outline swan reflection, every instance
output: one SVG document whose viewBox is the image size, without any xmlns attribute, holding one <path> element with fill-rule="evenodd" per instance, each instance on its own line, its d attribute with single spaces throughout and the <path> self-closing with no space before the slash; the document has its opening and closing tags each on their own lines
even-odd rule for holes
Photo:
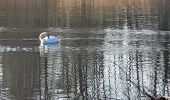
<svg viewBox="0 0 170 100">
<path fill-rule="evenodd" d="M 54 53 L 60 50 L 60 45 L 58 44 L 43 44 L 45 45 L 41 45 L 39 46 L 40 56 L 42 56 L 46 53 Z"/>
</svg>

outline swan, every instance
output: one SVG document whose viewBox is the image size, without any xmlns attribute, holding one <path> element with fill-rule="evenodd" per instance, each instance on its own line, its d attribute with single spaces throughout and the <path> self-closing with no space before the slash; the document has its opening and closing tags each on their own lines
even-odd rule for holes
<svg viewBox="0 0 170 100">
<path fill-rule="evenodd" d="M 50 35 L 46 32 L 44 32 L 39 35 L 39 39 L 41 43 L 41 45 L 46 44 L 55 44 L 59 42 L 59 39 L 57 37 L 53 36 L 48 36 Z"/>
</svg>

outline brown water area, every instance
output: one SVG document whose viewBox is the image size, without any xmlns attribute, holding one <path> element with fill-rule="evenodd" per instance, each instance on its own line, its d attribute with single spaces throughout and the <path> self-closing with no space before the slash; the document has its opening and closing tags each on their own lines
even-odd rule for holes
<svg viewBox="0 0 170 100">
<path fill-rule="evenodd" d="M 153 100 L 161 96 L 170 97 L 170 5 L 170 0 L 0 0 L 0 100 Z M 38 38 L 39 33 L 46 31 L 51 35 L 57 36 L 60 40 L 58 44 L 39 46 L 40 42 Z"/>
</svg>

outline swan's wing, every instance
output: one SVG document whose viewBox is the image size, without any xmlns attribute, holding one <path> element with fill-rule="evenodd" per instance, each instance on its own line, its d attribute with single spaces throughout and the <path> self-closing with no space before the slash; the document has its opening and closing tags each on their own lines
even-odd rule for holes
<svg viewBox="0 0 170 100">
<path fill-rule="evenodd" d="M 44 38 L 44 42 L 43 43 L 45 44 L 58 43 L 59 41 L 57 37 L 53 36 L 49 36 L 49 38 L 47 37 Z"/>
</svg>

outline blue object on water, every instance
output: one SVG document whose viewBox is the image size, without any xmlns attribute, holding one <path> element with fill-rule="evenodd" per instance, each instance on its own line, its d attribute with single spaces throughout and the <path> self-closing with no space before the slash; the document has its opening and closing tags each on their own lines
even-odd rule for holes
<svg viewBox="0 0 170 100">
<path fill-rule="evenodd" d="M 39 35 L 39 39 L 41 43 L 41 45 L 46 44 L 54 44 L 59 43 L 59 39 L 58 38 L 54 36 L 50 36 L 47 32 L 44 32 Z"/>
<path fill-rule="evenodd" d="M 52 44 L 60 42 L 59 41 L 59 39 L 57 37 L 53 36 L 48 36 L 50 37 L 46 37 L 44 38 L 42 43 L 45 44 Z"/>
</svg>

